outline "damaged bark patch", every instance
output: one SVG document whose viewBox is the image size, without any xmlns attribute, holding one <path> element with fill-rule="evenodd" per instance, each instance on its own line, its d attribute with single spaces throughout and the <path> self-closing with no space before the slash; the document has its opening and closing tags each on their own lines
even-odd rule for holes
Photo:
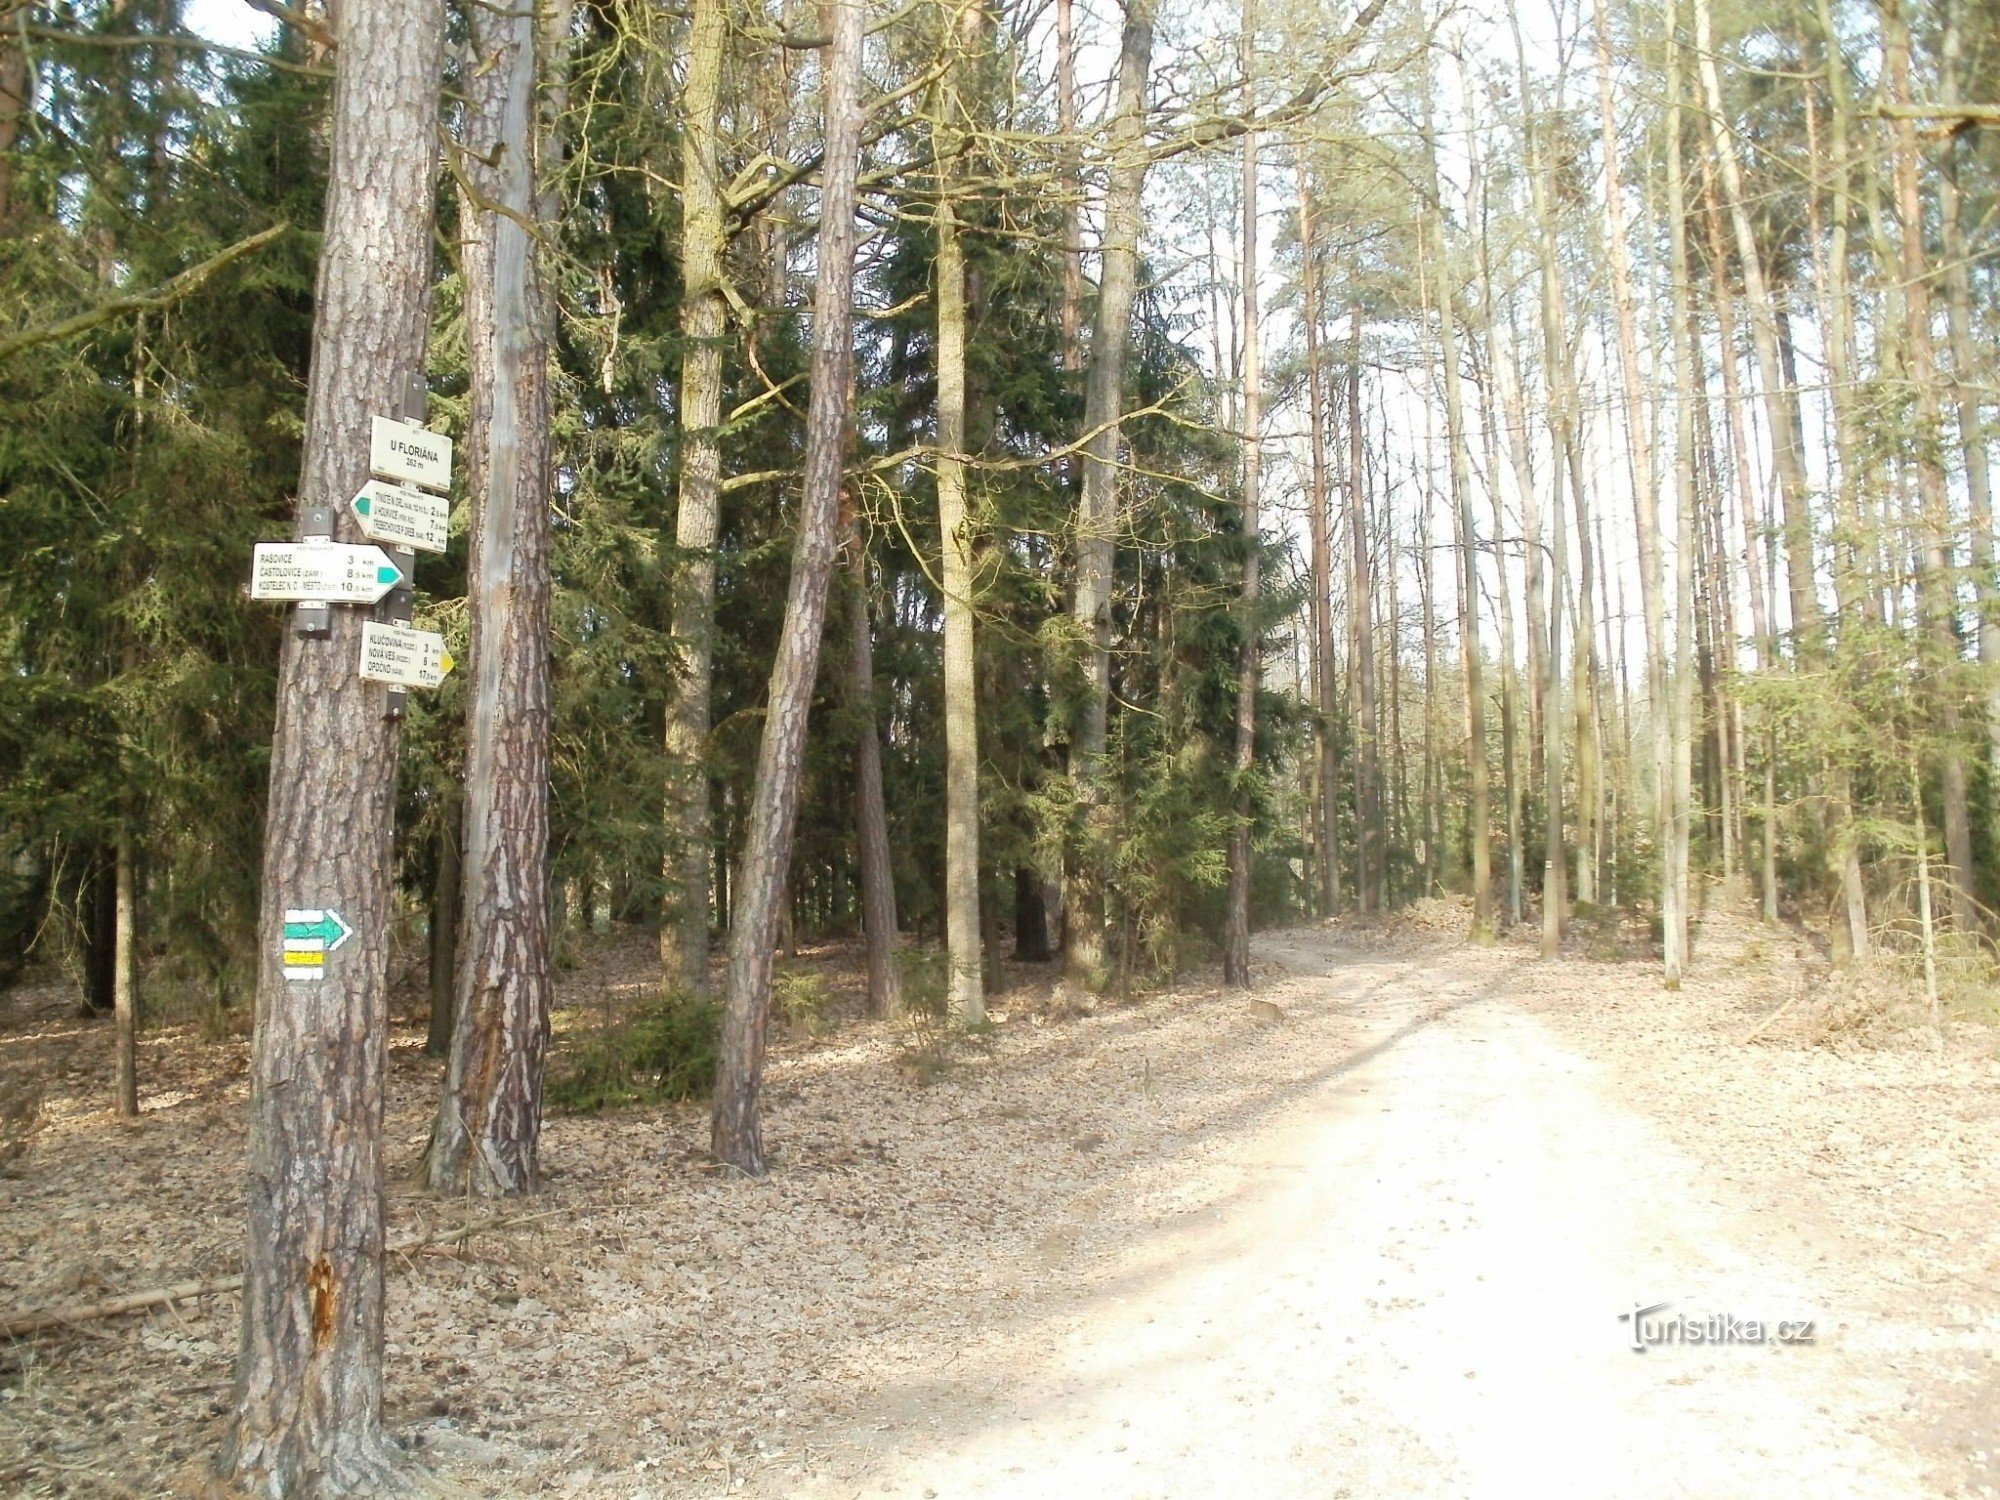
<svg viewBox="0 0 2000 1500">
<path fill-rule="evenodd" d="M 321 1256 L 313 1265 L 307 1277 L 312 1309 L 311 1319 L 314 1351 L 325 1350 L 331 1343 L 333 1338 L 337 1298 L 333 1268 L 326 1256 Z"/>
</svg>

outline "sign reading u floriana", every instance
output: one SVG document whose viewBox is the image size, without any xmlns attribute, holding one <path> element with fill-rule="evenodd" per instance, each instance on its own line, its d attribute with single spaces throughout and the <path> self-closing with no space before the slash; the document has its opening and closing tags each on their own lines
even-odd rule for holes
<svg viewBox="0 0 2000 1500">
<path fill-rule="evenodd" d="M 449 490 L 453 446 L 450 438 L 416 425 L 374 415 L 371 419 L 370 472 L 378 478 L 412 484 L 439 491 Z"/>
</svg>

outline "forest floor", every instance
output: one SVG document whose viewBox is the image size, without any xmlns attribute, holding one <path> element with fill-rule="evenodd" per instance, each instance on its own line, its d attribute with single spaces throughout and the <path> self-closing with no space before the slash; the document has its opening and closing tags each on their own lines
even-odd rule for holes
<svg viewBox="0 0 2000 1500">
<path fill-rule="evenodd" d="M 1965 1022 L 1939 1047 L 1832 985 L 1803 940 L 1716 903 L 1680 994 L 1613 942 L 1546 964 L 1522 944 L 1466 945 L 1464 908 L 1434 901 L 1390 922 L 1263 934 L 1254 998 L 1195 983 L 1126 1003 L 1076 1004 L 1037 970 L 1009 968 L 991 1036 L 938 1063 L 889 1026 L 853 1019 L 856 955 L 835 949 L 800 959 L 834 994 L 828 1030 L 781 1039 L 770 1064 L 767 1179 L 734 1180 L 705 1159 L 706 1111 L 691 1105 L 552 1117 L 544 1140 L 547 1188 L 531 1222 L 394 1259 L 390 1273 L 386 1416 L 409 1447 L 414 1492 L 467 1495 L 908 1497 L 1517 1496 L 1995 1496 L 2000 1475 L 2000 1034 Z M 122 1126 L 108 1114 L 110 1036 L 51 983 L 0 997 L 0 1069 L 51 1079 L 43 1129 L 0 1186 L 0 1314 L 232 1271 L 240 1232 L 247 1043 L 162 1031 L 144 1045 L 142 1119 Z M 0 1347 L 0 1493 L 95 1496 L 199 1493 L 226 1407 L 237 1307 L 228 1295 Z M 650 944 L 636 937 L 590 944 L 564 980 L 558 1051 L 645 986 Z M 1659 1303 L 1651 1319 L 1812 1320 L 1812 1343 L 1631 1347 L 1631 1310 Z M 389 1139 L 399 1169 L 421 1149 L 437 1078 L 413 1022 L 395 1032 Z M 393 1235 L 484 1216 L 395 1188 Z"/>
</svg>

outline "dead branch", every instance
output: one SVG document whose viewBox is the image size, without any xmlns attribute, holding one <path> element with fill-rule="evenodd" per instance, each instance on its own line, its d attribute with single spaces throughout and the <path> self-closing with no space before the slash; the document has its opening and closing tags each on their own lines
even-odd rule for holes
<svg viewBox="0 0 2000 1500">
<path fill-rule="evenodd" d="M 245 1277 L 240 1273 L 218 1278 L 186 1281 L 142 1292 L 128 1293 L 85 1304 L 0 1317 L 0 1337 L 16 1339 L 58 1328 L 140 1312 L 188 1300 L 239 1290 Z M 490 1218 L 393 1242 L 387 1248 L 387 1254 L 406 1255 L 417 1250 L 458 1243 L 484 1232 L 514 1228 L 556 1215 L 558 1209 L 530 1215 Z"/>
<path fill-rule="evenodd" d="M 199 288 L 207 279 L 226 266 L 265 247 L 286 232 L 290 226 L 282 222 L 227 247 L 211 257 L 179 273 L 149 291 L 111 299 L 73 317 L 26 329 L 0 339 L 0 361 L 40 345 L 69 338 L 127 314 L 163 309 Z"/>
</svg>

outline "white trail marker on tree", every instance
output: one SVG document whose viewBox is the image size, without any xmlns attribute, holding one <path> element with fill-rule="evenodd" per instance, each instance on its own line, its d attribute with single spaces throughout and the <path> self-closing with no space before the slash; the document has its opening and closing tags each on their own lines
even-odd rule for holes
<svg viewBox="0 0 2000 1500">
<path fill-rule="evenodd" d="M 456 664 L 446 649 L 442 634 L 395 624 L 370 621 L 363 623 L 359 674 L 363 679 L 405 687 L 436 688 Z"/>
<path fill-rule="evenodd" d="M 442 553 L 447 550 L 450 503 L 446 496 L 428 493 L 419 489 L 372 481 L 360 488 L 349 503 L 362 534 L 373 540 L 411 549 Z"/>
<path fill-rule="evenodd" d="M 371 418 L 370 453 L 370 472 L 379 478 L 405 482 L 440 491 L 449 489 L 453 446 L 450 438 L 414 424 L 378 415 Z"/>
<path fill-rule="evenodd" d="M 403 572 L 379 546 L 309 540 L 295 543 L 259 543 L 254 547 L 251 598 L 260 600 L 317 601 L 371 605 L 405 580 Z"/>
</svg>

